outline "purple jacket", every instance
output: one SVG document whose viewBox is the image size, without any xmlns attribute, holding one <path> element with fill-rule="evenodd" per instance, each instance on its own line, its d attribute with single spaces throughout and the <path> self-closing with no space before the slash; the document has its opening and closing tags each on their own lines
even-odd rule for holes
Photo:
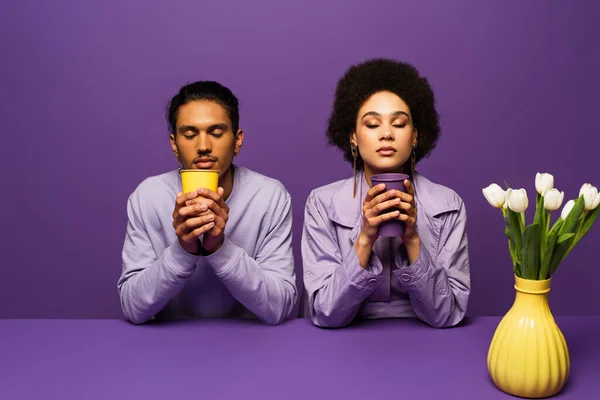
<svg viewBox="0 0 600 400">
<path fill-rule="evenodd" d="M 353 199 L 353 178 L 342 180 L 313 190 L 307 199 L 302 239 L 302 253 L 305 285 L 309 298 L 310 315 L 316 325 L 324 327 L 342 327 L 349 324 L 355 317 L 364 318 L 417 317 L 434 327 L 453 326 L 462 320 L 466 312 L 470 289 L 470 269 L 468 253 L 465 206 L 461 198 L 451 189 L 432 182 L 415 172 L 413 180 L 417 209 L 417 229 L 421 242 L 420 254 L 413 264 L 408 265 L 405 249 L 400 238 L 379 238 L 377 242 L 387 240 L 389 251 L 381 250 L 384 246 L 373 251 L 367 269 L 361 268 L 353 245 L 362 227 L 362 203 L 368 187 L 362 172 L 356 177 L 360 187 L 357 196 Z"/>
</svg>

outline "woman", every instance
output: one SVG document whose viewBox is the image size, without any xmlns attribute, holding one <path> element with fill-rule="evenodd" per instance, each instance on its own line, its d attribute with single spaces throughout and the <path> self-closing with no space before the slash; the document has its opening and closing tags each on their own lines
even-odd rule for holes
<svg viewBox="0 0 600 400">
<path fill-rule="evenodd" d="M 354 164 L 354 177 L 314 189 L 306 202 L 302 242 L 304 281 L 309 298 L 310 315 L 316 325 L 324 327 L 344 327 L 357 318 L 417 317 L 434 327 L 455 326 L 465 316 L 470 290 L 470 273 L 466 229 L 466 211 L 462 199 L 450 189 L 430 181 L 415 171 L 415 164 L 434 149 L 440 131 L 434 96 L 427 80 L 411 65 L 386 59 L 375 59 L 351 67 L 338 83 L 327 132 L 330 143 L 342 150 L 346 160 Z M 392 190 L 385 192 L 385 184 L 371 186 L 371 175 L 390 172 L 405 173 L 411 177 L 404 181 L 406 192 Z M 405 222 L 404 234 L 400 237 L 378 237 L 378 225 L 392 218 Z M 391 208 L 394 212 L 380 213 Z"/>
</svg>

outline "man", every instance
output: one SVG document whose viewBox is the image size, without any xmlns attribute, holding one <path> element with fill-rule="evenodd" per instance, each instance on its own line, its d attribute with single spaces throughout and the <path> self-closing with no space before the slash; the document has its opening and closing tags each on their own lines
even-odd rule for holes
<svg viewBox="0 0 600 400">
<path fill-rule="evenodd" d="M 288 317 L 297 299 L 292 248 L 292 216 L 290 196 L 281 183 L 233 163 L 243 144 L 244 134 L 239 127 L 238 100 L 229 89 L 216 82 L 202 81 L 184 86 L 169 104 L 168 113 L 171 146 L 181 168 L 219 170 L 219 187 L 216 193 L 206 189 L 182 194 L 178 170 L 148 178 L 139 185 L 128 199 L 128 226 L 122 254 L 123 268 L 118 287 L 122 308 L 126 317 L 136 325 L 152 319 L 180 319 L 255 316 L 271 326 L 280 323 Z"/>
</svg>

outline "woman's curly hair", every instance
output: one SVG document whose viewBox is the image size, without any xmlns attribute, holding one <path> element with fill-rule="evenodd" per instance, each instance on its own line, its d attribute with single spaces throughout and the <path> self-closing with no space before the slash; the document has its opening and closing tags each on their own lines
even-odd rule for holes
<svg viewBox="0 0 600 400">
<path fill-rule="evenodd" d="M 350 144 L 350 135 L 355 131 L 359 109 L 367 99 L 377 92 L 388 91 L 396 94 L 409 106 L 412 116 L 413 123 L 418 132 L 417 143 L 415 150 L 415 162 L 430 155 L 435 146 L 440 134 L 439 117 L 435 107 L 435 101 L 433 92 L 426 78 L 420 76 L 415 67 L 407 63 L 381 58 L 377 58 L 350 67 L 339 81 L 336 89 L 333 107 L 328 123 L 327 136 L 330 144 L 342 149 L 346 161 L 353 162 L 353 158 Z M 364 168 L 363 160 L 358 156 L 357 163 L 358 170 Z"/>
</svg>

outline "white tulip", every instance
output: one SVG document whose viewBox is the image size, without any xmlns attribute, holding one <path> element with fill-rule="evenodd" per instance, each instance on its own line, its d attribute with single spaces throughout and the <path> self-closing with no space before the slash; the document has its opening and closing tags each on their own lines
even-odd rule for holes
<svg viewBox="0 0 600 400">
<path fill-rule="evenodd" d="M 506 194 L 504 190 L 502 190 L 500 186 L 494 183 L 487 187 L 482 190 L 483 194 L 489 203 L 491 205 L 496 208 L 501 208 L 505 204 L 506 198 Z"/>
<path fill-rule="evenodd" d="M 584 208 L 587 212 L 596 208 L 600 202 L 598 199 L 598 189 L 587 182 L 586 184 L 582 185 L 581 190 L 580 188 L 579 196 L 584 196 Z"/>
<path fill-rule="evenodd" d="M 543 193 L 544 203 L 544 207 L 546 210 L 553 211 L 557 210 L 561 207 L 564 197 L 564 192 L 560 192 L 554 188 Z"/>
<path fill-rule="evenodd" d="M 561 212 L 561 219 L 566 220 L 567 217 L 571 211 L 574 206 L 575 202 L 574 200 L 569 200 L 564 206 Z"/>
<path fill-rule="evenodd" d="M 536 190 L 539 194 L 543 194 L 543 193 L 552 189 L 554 185 L 554 178 L 552 174 L 546 173 L 541 173 L 537 172 L 535 179 L 535 184 Z"/>
<path fill-rule="evenodd" d="M 600 194 L 599 192 L 595 199 L 592 205 L 592 209 L 593 209 L 597 208 L 600 204 Z"/>
<path fill-rule="evenodd" d="M 509 189 L 511 188 L 507 189 L 505 193 L 506 193 L 506 200 L 503 206 L 503 208 L 505 211 L 508 207 L 508 199 L 510 195 L 511 194 L 513 189 Z"/>
<path fill-rule="evenodd" d="M 508 204 L 508 208 L 514 212 L 519 213 L 523 212 L 527 209 L 528 205 L 528 201 L 527 194 L 525 189 L 520 189 L 516 190 L 511 190 L 508 196 L 507 200 Z"/>
</svg>

